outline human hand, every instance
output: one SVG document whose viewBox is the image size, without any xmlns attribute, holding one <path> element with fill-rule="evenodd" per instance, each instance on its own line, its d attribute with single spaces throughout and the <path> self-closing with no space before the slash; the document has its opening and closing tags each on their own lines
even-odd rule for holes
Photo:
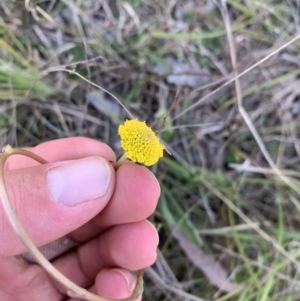
<svg viewBox="0 0 300 301">
<path fill-rule="evenodd" d="M 155 261 L 158 238 L 156 230 L 146 219 L 155 209 L 160 192 L 157 179 L 144 167 L 126 161 L 116 172 L 108 161 L 115 161 L 115 155 L 107 145 L 90 139 L 80 137 L 56 140 L 44 143 L 30 150 L 52 163 L 40 165 L 29 158 L 17 155 L 9 158 L 6 166 L 5 181 L 10 199 L 24 228 L 37 246 L 42 246 L 65 236 L 79 244 L 76 248 L 52 260 L 52 264 L 72 281 L 105 298 L 125 298 L 131 295 L 136 283 L 136 276 L 130 272 L 150 265 Z M 0 300 L 11 301 L 52 301 L 65 300 L 72 301 L 76 299 L 68 298 L 64 289 L 50 278 L 43 268 L 36 264 L 30 264 L 21 257 L 13 256 L 24 253 L 26 249 L 12 228 L 0 204 Z"/>
</svg>

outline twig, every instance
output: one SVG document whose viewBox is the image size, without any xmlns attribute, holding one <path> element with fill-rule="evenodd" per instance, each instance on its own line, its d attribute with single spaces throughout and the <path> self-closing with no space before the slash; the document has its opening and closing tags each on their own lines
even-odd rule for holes
<svg viewBox="0 0 300 301">
<path fill-rule="evenodd" d="M 211 122 L 213 123 L 208 123 L 190 124 L 183 124 L 169 127 L 165 127 L 159 132 L 161 133 L 165 131 L 172 131 L 177 129 L 194 128 L 206 127 L 215 126 L 224 126 L 224 123 L 222 122 Z"/>
<path fill-rule="evenodd" d="M 25 0 L 25 7 L 28 12 L 31 12 L 32 16 L 36 21 L 40 21 L 40 19 L 37 13 L 38 12 L 46 19 L 52 23 L 53 24 L 55 24 L 55 22 L 53 18 L 43 10 L 40 6 L 36 5 L 34 6 L 30 4 L 30 0 Z"/>
<path fill-rule="evenodd" d="M 249 218 L 236 206 L 235 206 L 233 202 L 225 196 L 223 194 L 207 181 L 203 178 L 202 177 L 201 182 L 204 186 L 205 186 L 215 195 L 221 200 L 234 212 L 246 223 L 263 238 L 268 242 L 271 243 L 274 248 L 297 266 L 300 266 L 300 262 L 291 254 L 288 252 L 280 245 L 269 235 L 259 227 Z"/>
<path fill-rule="evenodd" d="M 117 97 L 107 90 L 93 82 L 85 78 L 85 77 L 78 73 L 74 70 L 66 69 L 67 67 L 63 65 L 63 66 L 56 67 L 50 68 L 42 72 L 38 78 L 37 79 L 41 78 L 49 74 L 49 73 L 56 72 L 60 71 L 75 75 L 87 82 L 89 84 L 103 91 L 108 94 L 116 100 L 133 120 L 134 116 L 133 115 L 126 107 Z"/>
<path fill-rule="evenodd" d="M 146 272 L 148 277 L 158 286 L 168 291 L 173 293 L 182 298 L 186 298 L 193 301 L 206 301 L 206 300 L 195 296 L 185 292 L 184 291 L 177 288 L 175 288 L 165 283 L 155 271 L 151 268 L 146 268 Z"/>
<path fill-rule="evenodd" d="M 260 167 L 246 164 L 240 164 L 230 163 L 228 166 L 233 169 L 234 169 L 239 172 L 243 172 L 256 173 L 267 175 L 277 175 L 275 171 L 273 169 L 269 168 Z M 281 170 L 281 171 L 284 175 L 289 176 L 300 178 L 300 172 L 293 170 Z"/>
<path fill-rule="evenodd" d="M 249 72 L 269 59 L 273 56 L 275 55 L 292 44 L 296 41 L 300 39 L 300 34 L 291 39 L 291 40 L 272 52 L 268 55 L 242 72 L 235 76 L 231 79 L 222 85 L 220 87 L 209 93 L 199 100 L 186 109 L 181 112 L 172 119 L 174 120 L 185 114 L 189 111 L 195 108 L 201 103 L 208 99 L 210 97 L 215 94 L 221 90 L 225 87 L 232 83 L 237 79 L 241 77 Z"/>
<path fill-rule="evenodd" d="M 223 16 L 230 49 L 231 60 L 235 77 L 235 83 L 237 99 L 238 109 L 255 140 L 264 156 L 264 157 L 277 176 L 285 183 L 297 193 L 300 195 L 300 188 L 292 182 L 289 178 L 285 176 L 282 172 L 276 165 L 274 161 L 270 155 L 267 149 L 247 112 L 246 111 L 243 106 L 242 94 L 241 93 L 240 82 L 239 80 L 240 76 L 238 73 L 236 61 L 236 53 L 230 23 L 229 16 L 226 4 L 226 0 L 221 0 L 221 4 L 222 6 L 221 11 Z M 298 38 L 300 38 L 300 34 L 292 40 L 289 43 L 285 44 L 286 46 L 290 44 Z M 283 46 L 276 51 L 283 49 Z M 265 59 L 270 56 L 269 54 Z M 275 52 L 272 53 L 275 54 Z"/>
<path fill-rule="evenodd" d="M 288 185 L 293 188 L 296 192 L 300 194 L 300 189 L 285 176 L 282 173 L 276 166 L 274 162 L 266 148 L 253 123 L 243 106 L 241 90 L 239 78 L 236 61 L 236 53 L 234 44 L 233 39 L 229 16 L 226 3 L 226 0 L 221 0 L 221 11 L 224 21 L 230 49 L 231 60 L 235 77 L 235 84 L 236 90 L 237 100 L 239 111 L 248 127 L 255 139 L 266 160 L 271 167 L 278 176 Z M 254 228 L 263 238 L 269 242 L 281 253 L 292 262 L 299 267 L 300 262 L 288 252 L 280 245 L 270 236 L 265 232 L 259 228 Z M 250 219 L 239 209 L 229 200 L 214 188 L 213 191 L 220 198 L 235 212 L 247 223 L 252 223 L 251 219 Z M 204 184 L 212 189 L 212 186 L 205 180 L 206 184 Z"/>
<path fill-rule="evenodd" d="M 178 102 L 178 97 L 179 91 L 177 91 L 174 99 L 171 106 L 168 110 L 165 116 L 163 117 L 163 121 L 161 126 L 156 132 L 157 135 L 161 133 L 161 132 L 164 128 L 165 124 L 167 118 L 173 110 L 177 104 Z"/>
<path fill-rule="evenodd" d="M 242 255 L 237 253 L 230 249 L 216 244 L 214 244 L 214 247 L 219 250 L 235 258 L 237 258 L 243 261 L 248 263 L 253 266 L 255 266 L 263 270 L 264 270 L 272 275 L 274 275 L 280 279 L 286 281 L 290 286 L 292 282 L 293 283 L 294 280 L 290 277 L 282 273 L 276 271 L 276 268 L 271 268 L 264 265 L 259 261 L 251 260 L 248 258 Z M 300 284 L 298 281 L 297 285 L 300 286 Z M 300 253 L 296 254 L 299 255 L 299 254 Z"/>
<path fill-rule="evenodd" d="M 232 233 L 233 228 L 235 232 L 236 231 L 246 231 L 254 228 L 255 227 L 260 227 L 260 224 L 257 222 L 253 222 L 253 224 L 242 224 L 234 226 L 225 227 L 212 229 L 205 229 L 197 231 L 199 235 L 204 235 L 209 236 L 209 235 L 213 236 L 218 235 L 223 235 L 227 233 Z"/>
</svg>

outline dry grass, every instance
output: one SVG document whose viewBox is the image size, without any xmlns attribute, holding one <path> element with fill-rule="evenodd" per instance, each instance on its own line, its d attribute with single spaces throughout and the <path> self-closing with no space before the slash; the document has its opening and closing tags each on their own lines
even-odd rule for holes
<svg viewBox="0 0 300 301">
<path fill-rule="evenodd" d="M 299 33 L 299 3 L 295 1 L 201 1 L 192 0 L 172 1 L 133 0 L 129 1 L 86 0 L 81 2 L 69 0 L 27 1 L 13 1 L 3 0 L 0 4 L 0 97 L 1 101 L 0 130 L 1 143 L 25 146 L 56 138 L 81 135 L 104 141 L 121 154 L 116 128 L 129 114 L 113 97 L 94 85 L 102 87 L 117 97 L 131 114 L 159 129 L 178 91 L 178 101 L 160 134 L 171 155 L 167 155 L 153 170 L 162 183 L 162 196 L 154 219 L 161 236 L 160 252 L 157 263 L 147 271 L 145 300 L 260 300 L 299 300 L 299 223 L 300 205 L 299 201 L 300 141 L 297 134 L 300 124 L 299 40 L 293 40 Z M 178 243 L 178 237 L 172 231 L 176 226 L 191 242 L 221 265 L 220 269 L 209 275 L 204 272 L 199 258 L 190 256 L 189 250 Z M 228 292 L 216 284 L 225 275 L 231 283 L 240 284 L 234 291 Z"/>
</svg>

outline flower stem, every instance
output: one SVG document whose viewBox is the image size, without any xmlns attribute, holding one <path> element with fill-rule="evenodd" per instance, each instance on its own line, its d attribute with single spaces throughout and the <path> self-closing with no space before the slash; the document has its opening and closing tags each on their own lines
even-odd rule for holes
<svg viewBox="0 0 300 301">
<path fill-rule="evenodd" d="M 127 158 L 126 153 L 124 153 L 119 159 L 114 166 L 116 170 L 118 169 Z"/>
</svg>

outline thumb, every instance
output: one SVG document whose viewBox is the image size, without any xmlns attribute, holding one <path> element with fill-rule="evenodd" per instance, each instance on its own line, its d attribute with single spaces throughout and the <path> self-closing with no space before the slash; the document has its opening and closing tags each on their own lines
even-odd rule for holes
<svg viewBox="0 0 300 301">
<path fill-rule="evenodd" d="M 105 207 L 112 195 L 114 189 L 115 179 L 115 174 L 112 165 L 104 159 L 100 157 L 95 156 L 82 159 L 55 163 L 51 163 L 34 167 L 14 170 L 5 172 L 5 182 L 9 198 L 21 223 L 35 245 L 40 246 L 55 240 L 69 233 L 84 224 L 96 215 Z M 26 250 L 23 244 L 15 233 L 9 222 L 3 207 L 0 204 L 0 252 L 0 256 L 10 256 L 22 253 Z"/>
</svg>

